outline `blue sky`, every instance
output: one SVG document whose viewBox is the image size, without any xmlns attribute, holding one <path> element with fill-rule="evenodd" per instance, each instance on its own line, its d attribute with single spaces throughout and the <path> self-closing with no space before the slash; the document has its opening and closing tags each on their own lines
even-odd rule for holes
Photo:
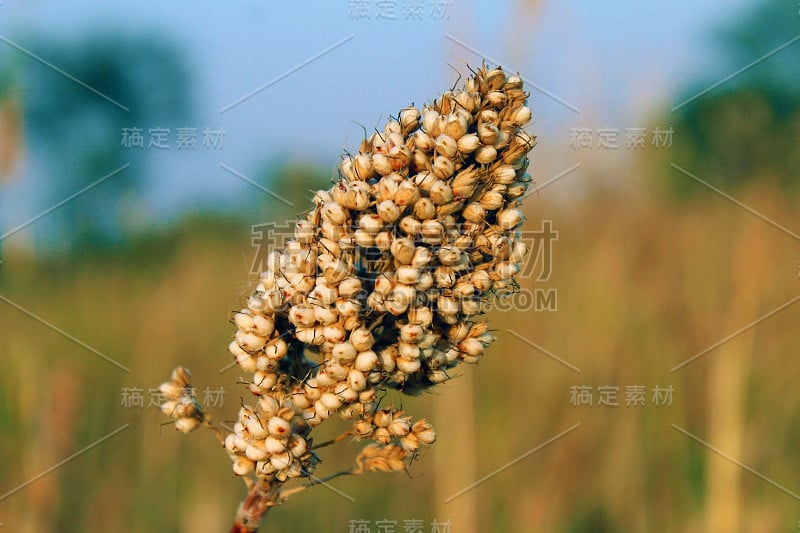
<svg viewBox="0 0 800 533">
<path fill-rule="evenodd" d="M 455 75 L 447 63 L 463 70 L 464 62 L 479 63 L 479 57 L 457 41 L 519 72 L 568 105 L 534 90 L 530 101 L 535 113 L 532 129 L 541 139 L 545 174 L 565 163 L 555 155 L 566 151 L 570 128 L 583 126 L 624 128 L 641 125 L 647 113 L 659 106 L 671 106 L 670 97 L 694 76 L 721 78 L 729 73 L 715 62 L 708 32 L 718 24 L 734 17 L 751 2 L 743 0 L 655 3 L 624 0 L 608 4 L 592 2 L 539 2 L 533 12 L 521 10 L 515 1 L 448 1 L 445 16 L 432 12 L 431 0 L 422 1 L 421 20 L 406 20 L 406 0 L 385 3 L 395 6 L 395 20 L 377 19 L 378 0 L 361 2 L 371 8 L 368 17 L 355 18 L 352 2 L 204 2 L 138 0 L 133 2 L 5 0 L 0 7 L 0 34 L 24 46 L 31 35 L 44 34 L 66 40 L 97 29 L 113 32 L 155 31 L 171 38 L 186 54 L 193 80 L 197 115 L 190 124 L 152 124 L 131 126 L 177 128 L 182 126 L 224 128 L 227 133 L 223 150 L 192 153 L 153 152 L 149 210 L 161 216 L 171 216 L 188 207 L 235 199 L 254 190 L 219 167 L 220 161 L 248 176 L 267 161 L 286 158 L 314 162 L 332 168 L 343 147 L 355 148 L 362 132 L 356 122 L 371 126 L 410 102 L 421 104 L 454 83 Z M 33 161 L 2 195 L 0 224 L 6 226 L 42 207 L 16 197 L 29 197 L 36 180 Z M 222 114 L 220 110 L 329 47 L 347 39 L 343 44 Z M 7 48 L 0 56 L 20 53 Z"/>
</svg>

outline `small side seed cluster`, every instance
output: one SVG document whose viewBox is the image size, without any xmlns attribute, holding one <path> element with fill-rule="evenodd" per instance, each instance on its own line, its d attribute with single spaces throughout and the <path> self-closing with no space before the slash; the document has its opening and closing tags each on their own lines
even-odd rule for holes
<svg viewBox="0 0 800 533">
<path fill-rule="evenodd" d="M 358 438 L 371 439 L 381 445 L 397 444 L 406 452 L 415 453 L 422 444 L 429 445 L 435 441 L 436 435 L 432 425 L 423 419 L 411 424 L 411 417 L 403 416 L 403 412 L 390 408 L 378 410 L 374 415 L 363 417 L 354 424 L 354 433 Z"/>
<path fill-rule="evenodd" d="M 337 180 L 330 190 L 315 192 L 313 209 L 296 222 L 293 239 L 282 250 L 270 252 L 265 270 L 245 307 L 233 315 L 237 330 L 229 349 L 239 367 L 250 375 L 249 389 L 258 399 L 254 406 L 243 405 L 233 432 L 224 438 L 236 475 L 254 474 L 267 481 L 309 476 L 318 460 L 312 449 L 311 429 L 335 415 L 353 421 L 352 435 L 375 442 L 363 450 L 357 462 L 362 470 L 403 470 L 421 446 L 435 442 L 434 428 L 423 419 L 415 422 L 393 407 L 378 409 L 377 393 L 390 388 L 413 394 L 449 379 L 458 363 L 476 363 L 493 340 L 486 321 L 478 319 L 491 292 L 511 288 L 527 250 L 517 230 L 524 219 L 518 205 L 530 185 L 527 154 L 536 139 L 522 129 L 531 119 L 521 78 L 483 65 L 458 91 L 448 92 L 421 110 L 409 106 L 361 143 L 358 153 L 343 156 Z"/>
<path fill-rule="evenodd" d="M 281 481 L 301 476 L 318 462 L 316 455 L 310 451 L 304 432 L 292 423 L 297 413 L 290 407 L 280 408 L 275 396 L 263 395 L 259 400 L 255 408 L 243 406 L 239 413 L 239 419 L 234 428 L 234 432 L 227 435 L 225 439 L 225 447 L 233 461 L 234 473 L 241 476 L 246 475 L 254 470 L 259 477 L 266 478 L 274 477 Z"/>
<path fill-rule="evenodd" d="M 198 427 L 205 421 L 205 415 L 200 404 L 197 400 L 191 385 L 191 375 L 187 368 L 179 367 L 173 371 L 170 380 L 161 384 L 159 390 L 164 399 L 160 406 L 163 413 L 175 419 L 175 428 L 184 433 L 188 433 Z"/>
</svg>

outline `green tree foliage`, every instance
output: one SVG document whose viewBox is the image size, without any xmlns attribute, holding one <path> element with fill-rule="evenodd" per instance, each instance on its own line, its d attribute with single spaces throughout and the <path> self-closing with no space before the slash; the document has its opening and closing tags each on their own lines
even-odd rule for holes
<svg viewBox="0 0 800 533">
<path fill-rule="evenodd" d="M 129 35 L 92 35 L 73 42 L 41 38 L 29 46 L 36 54 L 81 82 L 76 82 L 27 56 L 23 76 L 26 133 L 29 137 L 31 156 L 42 167 L 35 169 L 45 175 L 40 201 L 42 205 L 54 204 L 127 163 L 132 163 L 128 168 L 61 207 L 37 225 L 45 243 L 59 247 L 67 245 L 101 246 L 120 242 L 126 233 L 120 206 L 136 202 L 143 189 L 147 150 L 131 150 L 121 148 L 122 129 L 133 127 L 149 128 L 181 126 L 190 109 L 189 78 L 182 57 L 174 47 L 162 38 L 141 34 Z M 127 111 L 88 89 L 83 84 L 126 107 Z"/>
<path fill-rule="evenodd" d="M 732 24 L 717 31 L 714 37 L 719 46 L 717 67 L 705 78 L 696 80 L 676 98 L 676 102 L 684 102 L 741 69 L 735 76 L 675 110 L 669 117 L 675 131 L 673 148 L 669 156 L 673 161 L 712 184 L 730 190 L 758 181 L 771 181 L 787 191 L 796 191 L 799 183 L 800 155 L 797 144 L 800 137 L 800 21 L 798 5 L 780 0 L 766 0 L 753 8 Z M 676 178 L 674 172 L 669 175 L 669 189 L 682 197 L 703 190 L 690 180 Z M 774 50 L 772 55 L 755 62 Z"/>
</svg>

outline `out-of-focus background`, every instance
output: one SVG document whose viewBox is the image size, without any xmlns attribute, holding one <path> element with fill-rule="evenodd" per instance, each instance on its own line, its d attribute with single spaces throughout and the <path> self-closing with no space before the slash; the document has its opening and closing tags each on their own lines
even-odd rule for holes
<svg viewBox="0 0 800 533">
<path fill-rule="evenodd" d="M 251 283 L 254 261 L 279 227 L 309 205 L 310 191 L 328 184 L 341 152 L 408 103 L 424 104 L 484 60 L 521 74 L 529 85 L 538 145 L 531 154 L 531 171 L 539 190 L 528 199 L 526 230 L 536 247 L 519 295 L 491 314 L 498 339 L 482 362 L 431 394 L 403 402 L 409 413 L 432 420 L 440 439 L 406 475 L 347 477 L 296 496 L 270 514 L 266 531 L 583 532 L 790 532 L 800 525 L 800 396 L 798 392 L 800 212 L 797 208 L 800 156 L 800 7 L 795 0 L 676 1 L 670 3 L 428 0 L 195 3 L 2 0 L 0 12 L 0 532 L 225 532 L 245 490 L 212 434 L 178 435 L 153 406 L 153 390 L 179 362 L 192 368 L 200 399 L 217 419 L 232 420 L 246 392 L 228 363 L 229 312 L 240 307 Z M 357 447 L 324 453 L 323 474 L 350 460 Z"/>
</svg>

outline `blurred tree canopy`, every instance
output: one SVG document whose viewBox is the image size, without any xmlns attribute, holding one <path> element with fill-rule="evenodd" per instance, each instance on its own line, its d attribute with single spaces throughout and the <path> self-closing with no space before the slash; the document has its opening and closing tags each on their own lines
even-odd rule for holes
<svg viewBox="0 0 800 533">
<path fill-rule="evenodd" d="M 43 207 L 55 204 L 128 163 L 128 167 L 62 206 L 36 225 L 46 229 L 45 244 L 59 248 L 69 245 L 103 246 L 120 242 L 125 237 L 124 206 L 137 203 L 147 170 L 144 150 L 121 148 L 122 128 L 133 128 L 170 127 L 187 116 L 191 107 L 189 76 L 182 57 L 175 47 L 163 38 L 144 34 L 127 35 L 106 35 L 98 34 L 71 41 L 42 38 L 35 40 L 30 50 L 73 77 L 79 83 L 27 56 L 21 70 L 26 132 L 33 161 L 40 165 L 35 171 L 46 174 L 38 201 Z M 114 104 L 97 93 L 101 93 L 119 104 Z M 22 54 L 9 49 L 8 54 Z"/>
<path fill-rule="evenodd" d="M 737 21 L 715 32 L 720 67 L 704 79 L 699 79 L 688 87 L 676 98 L 676 102 L 685 102 L 724 78 L 742 69 L 739 74 L 676 109 L 669 117 L 675 132 L 671 159 L 704 180 L 729 191 L 756 181 L 769 181 L 788 191 L 797 191 L 799 186 L 800 152 L 797 141 L 800 137 L 800 21 L 797 4 L 778 0 L 767 0 L 752 7 Z M 692 180 L 677 179 L 673 171 L 667 179 L 668 189 L 682 197 L 702 191 Z M 755 62 L 774 50 L 773 55 Z"/>
</svg>

